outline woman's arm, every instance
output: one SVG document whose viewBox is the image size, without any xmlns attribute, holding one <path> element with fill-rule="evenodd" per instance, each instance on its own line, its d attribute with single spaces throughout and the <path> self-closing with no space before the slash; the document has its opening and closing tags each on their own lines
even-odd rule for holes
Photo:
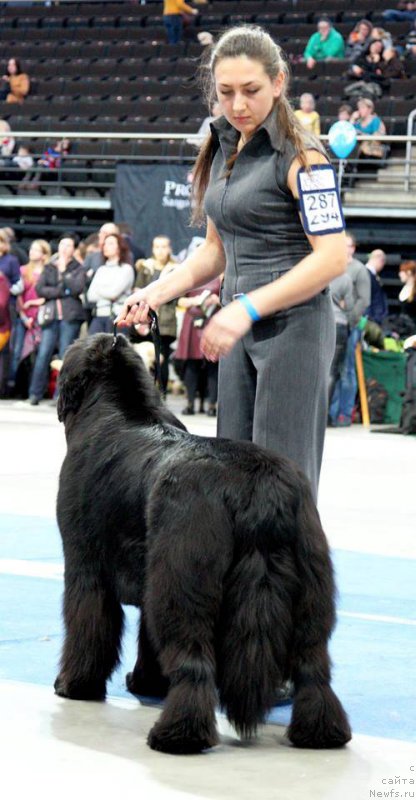
<svg viewBox="0 0 416 800">
<path fill-rule="evenodd" d="M 219 275 L 224 271 L 225 263 L 225 257 L 223 245 L 213 222 L 208 218 L 206 238 L 203 244 L 199 246 L 195 252 L 173 271 L 161 276 L 158 280 L 132 294 L 127 300 L 117 319 L 118 324 L 135 325 L 148 322 L 149 309 L 157 310 L 161 305 L 186 294 L 190 290 L 203 285 Z"/>
<path fill-rule="evenodd" d="M 308 236 L 313 251 L 291 269 L 276 280 L 251 292 L 247 296 L 260 317 L 265 317 L 287 308 L 305 302 L 323 290 L 331 280 L 346 270 L 347 258 L 345 232 Z M 253 321 L 243 304 L 236 300 L 215 315 L 205 330 L 201 345 L 206 358 L 216 361 L 220 355 L 226 355 L 237 341 L 251 328 Z M 294 197 L 298 199 L 297 177 L 301 164 L 296 158 L 291 166 L 288 176 L 288 186 Z M 325 157 L 316 151 L 308 151 L 307 160 L 310 165 L 328 163 Z"/>
</svg>

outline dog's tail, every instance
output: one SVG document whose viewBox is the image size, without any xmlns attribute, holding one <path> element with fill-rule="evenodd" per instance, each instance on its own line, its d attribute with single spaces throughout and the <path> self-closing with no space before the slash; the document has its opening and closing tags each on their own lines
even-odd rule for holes
<svg viewBox="0 0 416 800">
<path fill-rule="evenodd" d="M 257 518 L 250 519 L 250 508 L 246 508 L 236 521 L 235 559 L 224 583 L 224 593 L 217 642 L 217 682 L 221 705 L 230 721 L 242 737 L 252 736 L 274 703 L 278 689 L 288 676 L 289 655 L 293 633 L 293 600 L 299 588 L 293 553 L 289 545 L 287 531 L 292 521 L 282 518 L 282 513 L 269 498 L 262 509 L 257 505 Z"/>
</svg>

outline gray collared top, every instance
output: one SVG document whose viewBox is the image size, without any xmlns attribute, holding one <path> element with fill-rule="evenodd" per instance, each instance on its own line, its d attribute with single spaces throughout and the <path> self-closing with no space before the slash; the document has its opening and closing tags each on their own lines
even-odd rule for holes
<svg viewBox="0 0 416 800">
<path fill-rule="evenodd" d="M 290 166 L 296 155 L 295 148 L 278 127 L 276 114 L 273 109 L 263 123 L 239 153 L 228 178 L 226 162 L 236 150 L 239 134 L 223 116 L 211 123 L 211 130 L 217 149 L 212 163 L 210 180 L 205 197 L 206 214 L 212 219 L 220 235 L 226 255 L 226 268 L 223 292 L 224 301 L 229 301 L 233 294 L 248 291 L 270 282 L 292 267 L 308 254 L 311 249 L 299 218 L 297 203 L 287 186 L 287 177 Z M 318 149 L 312 140 L 306 143 L 307 149 Z"/>
</svg>

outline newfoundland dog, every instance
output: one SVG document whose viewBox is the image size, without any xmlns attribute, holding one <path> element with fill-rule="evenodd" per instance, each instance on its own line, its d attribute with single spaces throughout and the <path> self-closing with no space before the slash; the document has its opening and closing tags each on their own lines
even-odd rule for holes
<svg viewBox="0 0 416 800">
<path fill-rule="evenodd" d="M 170 753 L 197 753 L 218 743 L 214 711 L 218 703 L 241 736 L 250 737 L 272 707 L 278 688 L 290 678 L 294 686 L 294 705 L 287 738 L 297 747 L 330 748 L 343 746 L 352 737 L 346 714 L 331 687 L 328 641 L 335 622 L 334 579 L 327 543 L 306 479 L 292 463 L 248 442 L 237 442 L 191 435 L 165 407 L 139 356 L 123 335 L 99 334 L 74 344 L 67 350 L 59 382 L 58 416 L 65 424 L 67 451 L 60 476 L 57 512 L 65 559 L 64 617 L 66 634 L 55 690 L 62 697 L 101 701 L 106 695 L 106 683 L 119 660 L 123 623 L 122 603 L 141 607 L 138 660 L 126 679 L 132 694 L 166 696 L 163 712 L 147 738 L 151 748 Z"/>
</svg>

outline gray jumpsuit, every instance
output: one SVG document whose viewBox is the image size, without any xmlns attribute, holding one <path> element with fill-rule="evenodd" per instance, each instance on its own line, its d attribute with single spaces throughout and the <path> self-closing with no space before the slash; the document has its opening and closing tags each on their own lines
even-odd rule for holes
<svg viewBox="0 0 416 800">
<path fill-rule="evenodd" d="M 329 374 L 335 345 L 335 325 L 329 291 L 325 290 L 308 301 L 254 323 L 251 329 L 219 363 L 218 436 L 234 439 L 246 439 L 292 459 L 308 476 L 316 498 L 326 428 Z M 216 226 L 225 250 L 226 264 L 222 300 L 225 305 L 237 294 L 247 292 L 274 281 L 312 251 L 300 221 L 296 201 L 287 186 L 288 170 L 296 154 L 293 146 L 279 131 L 273 110 L 238 155 L 229 178 L 225 177 L 227 159 L 235 150 L 239 134 L 223 117 L 210 124 L 217 150 L 212 163 L 210 180 L 205 197 L 205 210 Z"/>
</svg>

